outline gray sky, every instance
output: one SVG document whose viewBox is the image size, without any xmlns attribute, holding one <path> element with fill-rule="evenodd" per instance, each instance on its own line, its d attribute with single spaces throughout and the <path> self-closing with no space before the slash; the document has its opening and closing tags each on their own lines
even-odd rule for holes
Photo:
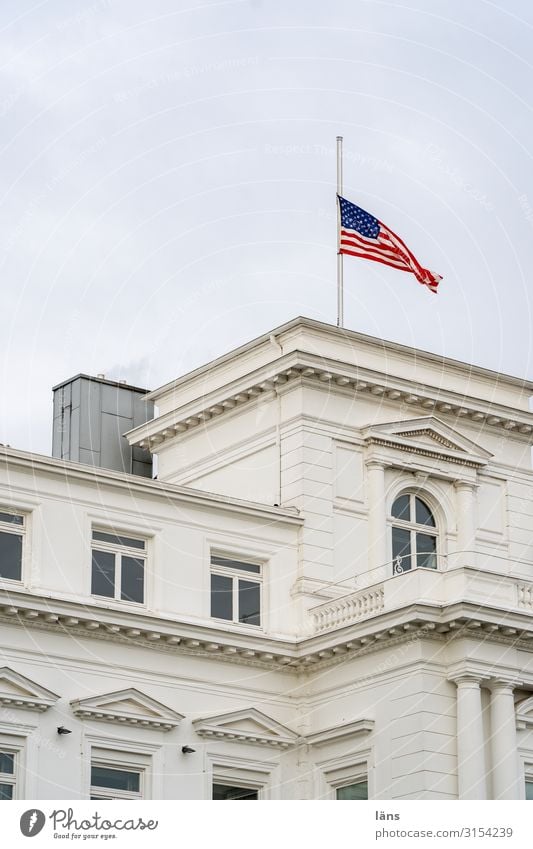
<svg viewBox="0 0 533 849">
<path fill-rule="evenodd" d="M 532 77 L 533 5 L 525 0 L 390 0 L 299 0 L 243 0 L 209 3 L 173 0 L 3 0 L 0 13 L 0 254 L 2 298 L 0 442 L 44 453 L 51 451 L 51 386 L 80 371 L 125 379 L 151 389 L 298 314 L 336 322 L 335 135 L 345 137 L 345 195 L 379 218 L 404 239 L 423 264 L 444 276 L 439 295 L 434 297 L 410 275 L 360 260 L 345 258 L 345 326 L 532 379 L 531 284 L 533 261 Z"/>
</svg>

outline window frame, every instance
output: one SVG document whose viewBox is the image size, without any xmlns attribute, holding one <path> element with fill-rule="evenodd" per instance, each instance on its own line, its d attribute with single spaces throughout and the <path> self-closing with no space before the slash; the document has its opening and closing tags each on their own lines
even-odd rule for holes
<svg viewBox="0 0 533 849">
<path fill-rule="evenodd" d="M 149 540 L 146 535 L 130 531 L 107 527 L 95 523 L 91 525 L 90 548 L 89 594 L 92 599 L 107 603 L 115 603 L 121 606 L 130 605 L 137 609 L 147 607 L 148 578 L 147 571 L 149 556 Z M 114 555 L 114 596 L 109 596 L 100 595 L 93 592 L 93 551 L 99 551 Z M 143 600 L 139 602 L 121 598 L 122 588 L 122 557 L 130 557 L 143 561 Z M 127 547 L 127 545 L 94 539 L 94 532 L 138 541 L 144 543 L 144 548 Z"/>
<path fill-rule="evenodd" d="M 213 797 L 214 786 L 216 785 L 236 788 L 247 791 L 256 793 L 258 798 L 254 801 L 260 801 L 262 798 L 261 792 L 263 788 L 263 785 L 250 783 L 246 781 L 242 781 L 238 779 L 220 778 L 214 775 L 211 784 L 211 801 L 223 801 L 221 800 L 215 800 Z M 227 802 L 231 800 L 223 800 Z"/>
<path fill-rule="evenodd" d="M 533 800 L 527 800 L 526 789 L 527 784 L 533 784 L 533 763 L 531 760 L 531 755 L 529 751 L 527 756 L 522 758 L 523 772 L 523 779 L 522 783 L 523 799 L 526 801 L 533 801 Z"/>
<path fill-rule="evenodd" d="M 279 789 L 281 785 L 278 774 L 276 781 L 275 776 L 280 767 L 276 764 L 252 760 L 243 757 L 221 756 L 208 751 L 206 755 L 207 768 L 206 772 L 205 799 L 213 801 L 213 784 L 219 784 L 230 786 L 237 786 L 257 792 L 258 801 L 279 798 Z"/>
<path fill-rule="evenodd" d="M 4 773 L 0 772 L 0 784 L 9 785 L 13 787 L 12 796 L 10 800 L 2 800 L 5 801 L 12 801 L 18 799 L 19 795 L 17 792 L 20 781 L 20 748 L 14 746 L 9 744 L 5 746 L 0 740 L 0 754 L 6 754 L 13 755 L 13 773 Z"/>
<path fill-rule="evenodd" d="M 439 570 L 441 534 L 439 528 L 439 524 L 435 509 L 426 493 L 421 493 L 415 490 L 401 490 L 394 495 L 389 512 L 391 564 L 393 577 L 420 569 L 424 569 L 434 572 Z M 402 568 L 401 563 L 397 565 L 397 560 L 401 559 L 401 555 L 394 556 L 393 539 L 393 532 L 395 528 L 409 533 L 410 547 L 409 557 L 411 564 L 410 568 Z M 435 566 L 418 566 L 418 556 L 429 552 L 419 551 L 417 544 L 417 534 L 425 535 L 435 539 Z M 394 505 L 401 496 L 409 497 L 409 520 L 401 519 L 393 516 L 392 512 Z M 416 522 L 416 499 L 422 502 L 431 515 L 434 521 L 434 525 L 424 525 Z M 415 521 L 410 520 L 414 514 Z M 402 556 L 407 558 L 407 554 Z"/>
<path fill-rule="evenodd" d="M 255 557 L 249 557 L 244 554 L 231 554 L 212 549 L 209 554 L 209 618 L 220 623 L 258 630 L 264 629 L 264 561 Z M 212 615 L 212 598 L 213 594 L 211 577 L 217 575 L 232 579 L 232 619 Z M 259 587 L 259 623 L 242 622 L 239 618 L 240 614 L 239 585 L 240 579 L 255 584 Z M 257 572 L 213 563 L 213 557 L 257 568 Z"/>
<path fill-rule="evenodd" d="M 20 578 L 10 578 L 0 575 L 0 584 L 10 586 L 15 586 L 19 587 L 25 583 L 25 562 L 27 554 L 28 538 L 28 511 L 0 505 L 0 515 L 3 514 L 18 517 L 22 519 L 22 524 L 18 525 L 13 524 L 0 520 L 0 533 L 5 533 L 21 537 L 20 574 Z"/>
<path fill-rule="evenodd" d="M 334 790 L 335 796 L 335 801 L 343 801 L 338 798 L 337 794 L 339 790 L 348 787 L 355 786 L 361 784 L 366 784 L 366 800 L 370 799 L 369 798 L 368 785 L 368 776 L 366 773 L 363 779 L 363 777 L 347 780 L 346 779 L 342 780 L 338 783 L 332 784 Z M 350 800 L 351 801 L 365 801 L 360 799 Z"/>
<path fill-rule="evenodd" d="M 91 757 L 90 763 L 89 796 L 90 800 L 141 800 L 145 799 L 146 779 L 146 767 L 135 764 L 119 761 L 110 761 L 97 757 Z M 135 773 L 139 774 L 139 791 L 127 791 L 104 787 L 92 784 L 92 770 L 94 766 L 126 772 Z"/>
<path fill-rule="evenodd" d="M 368 800 L 372 800 L 374 791 L 371 765 L 373 761 L 371 748 L 356 753 L 354 752 L 329 760 L 317 763 L 320 773 L 319 785 L 320 789 L 320 797 L 330 800 L 339 801 L 335 795 L 338 788 L 366 781 Z"/>
</svg>

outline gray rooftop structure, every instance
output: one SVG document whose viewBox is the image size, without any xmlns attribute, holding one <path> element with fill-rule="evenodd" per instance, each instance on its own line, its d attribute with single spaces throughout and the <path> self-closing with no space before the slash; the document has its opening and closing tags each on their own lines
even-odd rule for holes
<svg viewBox="0 0 533 849">
<path fill-rule="evenodd" d="M 129 385 L 125 382 L 106 379 L 103 375 L 93 376 L 79 374 L 53 387 L 53 428 L 52 455 L 57 458 L 152 478 L 152 457 L 148 451 L 135 447 L 131 448 L 122 434 L 154 418 L 154 405 L 151 400 L 143 400 L 149 390 Z"/>
</svg>

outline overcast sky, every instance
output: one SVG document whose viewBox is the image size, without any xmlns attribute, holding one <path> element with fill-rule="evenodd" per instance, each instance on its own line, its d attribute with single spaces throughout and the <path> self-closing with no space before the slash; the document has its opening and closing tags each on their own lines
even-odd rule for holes
<svg viewBox="0 0 533 849">
<path fill-rule="evenodd" d="M 329 0 L 241 0 L 209 3 L 192 0 L 2 0 L 0 15 L 0 254 L 2 297 L 0 443 L 48 454 L 51 446 L 51 386 L 79 372 L 104 373 L 151 389 L 300 314 L 336 323 L 335 136 L 345 136 L 345 195 L 396 230 L 423 264 L 445 277 L 435 297 L 411 276 L 364 260 L 345 258 L 345 327 L 533 379 L 532 329 L 533 209 L 532 81 L 533 5 L 527 0 Z"/>
</svg>

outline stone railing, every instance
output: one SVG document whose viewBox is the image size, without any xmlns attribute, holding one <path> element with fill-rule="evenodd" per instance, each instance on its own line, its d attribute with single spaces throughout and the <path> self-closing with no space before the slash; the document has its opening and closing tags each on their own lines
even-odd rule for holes
<svg viewBox="0 0 533 849">
<path fill-rule="evenodd" d="M 335 600 L 326 602 L 314 608 L 310 612 L 313 618 L 315 631 L 320 632 L 335 628 L 339 628 L 348 625 L 365 617 L 375 615 L 384 609 L 384 586 L 380 585 L 365 589 L 340 598 Z"/>
<path fill-rule="evenodd" d="M 344 627 L 367 618 L 417 603 L 436 605 L 440 608 L 462 602 L 477 605 L 480 611 L 484 608 L 497 608 L 529 614 L 533 614 L 533 582 L 468 566 L 444 572 L 431 569 L 415 569 L 359 589 L 336 599 L 327 601 L 310 609 L 314 632 L 319 633 Z"/>
</svg>

